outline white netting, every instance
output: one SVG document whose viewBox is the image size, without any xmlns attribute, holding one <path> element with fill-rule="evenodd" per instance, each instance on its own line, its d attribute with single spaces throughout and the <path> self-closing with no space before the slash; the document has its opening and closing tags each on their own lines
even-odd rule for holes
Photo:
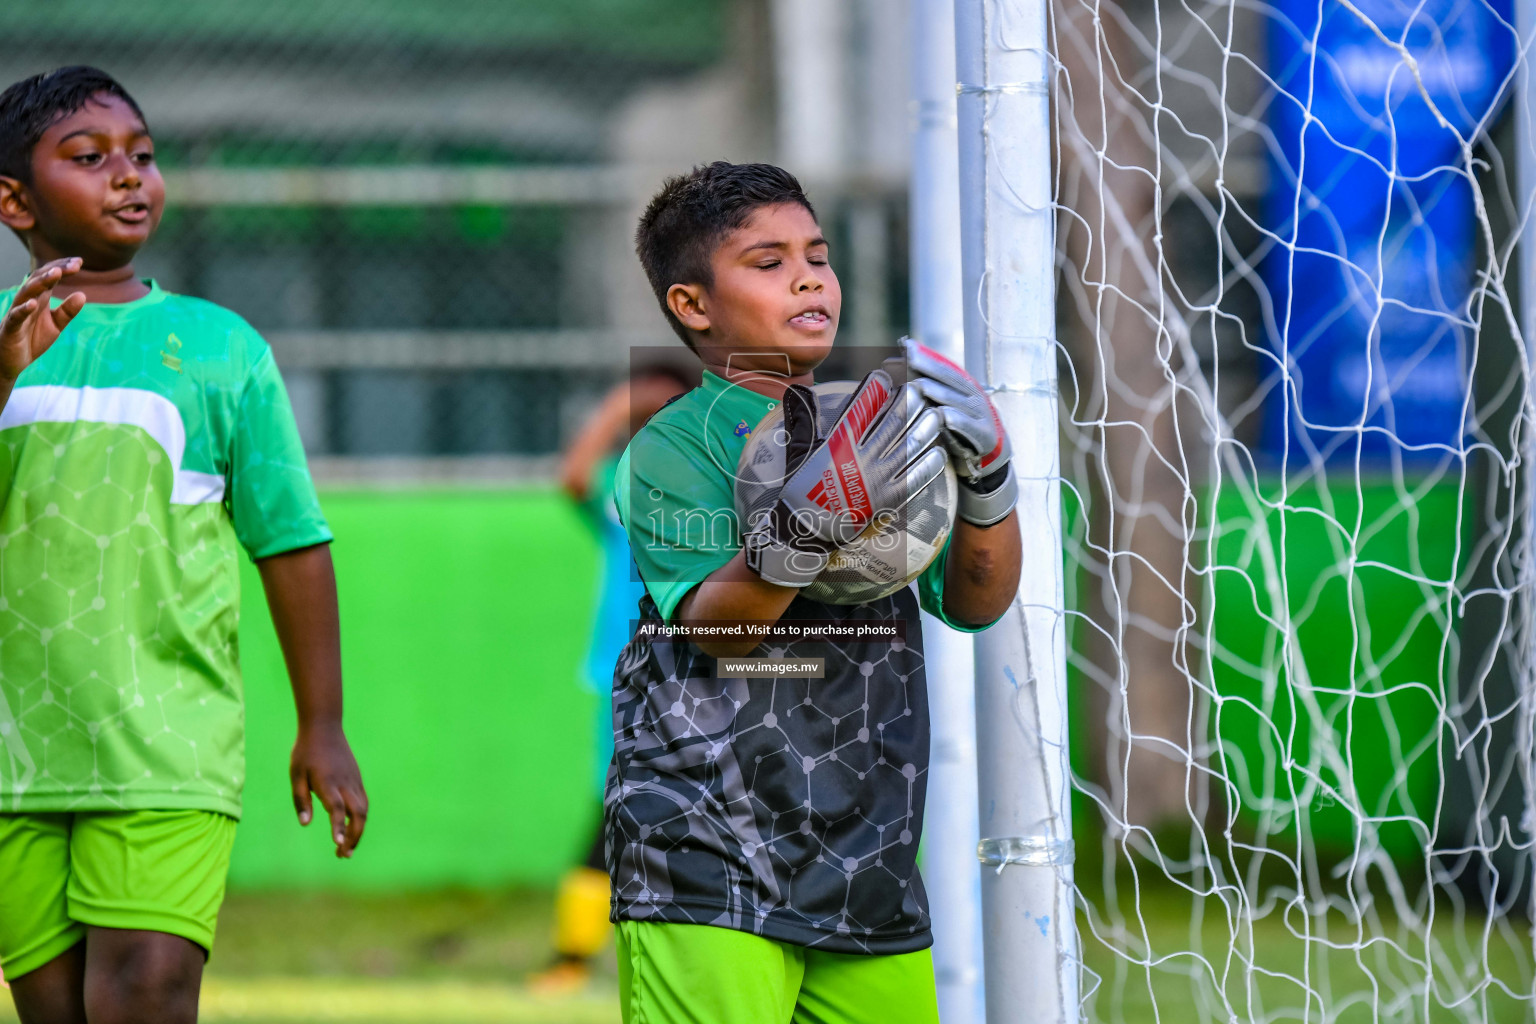
<svg viewBox="0 0 1536 1024">
<path fill-rule="evenodd" d="M 1052 15 L 1069 674 L 1074 704 L 1075 822 L 1085 1017 L 1119 1021 L 1500 1021 L 1532 1019 L 1530 630 L 1532 573 L 1526 475 L 1532 407 L 1515 269 L 1530 204 L 1516 180 L 1519 41 L 1510 7 L 1482 0 L 1170 3 L 1055 0 Z"/>
</svg>

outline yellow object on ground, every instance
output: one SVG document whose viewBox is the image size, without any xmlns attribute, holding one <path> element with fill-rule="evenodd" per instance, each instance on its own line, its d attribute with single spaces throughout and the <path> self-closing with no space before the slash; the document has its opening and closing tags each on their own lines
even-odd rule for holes
<svg viewBox="0 0 1536 1024">
<path fill-rule="evenodd" d="M 555 914 L 555 950 L 561 957 L 587 959 L 603 949 L 610 935 L 610 883 L 607 873 L 588 867 L 578 867 L 567 872 L 561 881 L 556 895 Z"/>
</svg>

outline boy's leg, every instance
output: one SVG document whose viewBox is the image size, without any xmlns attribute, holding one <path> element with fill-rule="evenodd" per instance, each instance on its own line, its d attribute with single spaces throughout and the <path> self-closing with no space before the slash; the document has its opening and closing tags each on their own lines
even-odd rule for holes
<svg viewBox="0 0 1536 1024">
<path fill-rule="evenodd" d="M 71 845 L 71 872 L 68 895 L 70 917 L 88 927 L 85 979 L 86 1007 L 91 1024 L 191 1024 L 195 1022 L 203 962 L 212 946 L 218 911 L 222 901 L 236 822 L 227 816 L 203 811 L 135 811 L 76 815 Z"/>
<path fill-rule="evenodd" d="M 69 854 L 71 815 L 62 813 L 0 814 L 0 963 L 11 986 L 11 994 L 23 1024 L 84 1024 L 83 979 L 85 929 L 68 917 L 66 890 L 70 871 Z"/>
<path fill-rule="evenodd" d="M 156 931 L 115 929 L 91 927 L 88 934 L 85 959 L 84 994 L 90 1024 L 196 1024 L 200 986 L 206 955 L 204 948 L 180 936 Z"/>
<path fill-rule="evenodd" d="M 617 926 L 618 963 L 623 1024 L 788 1024 L 804 969 L 804 950 L 732 929 L 699 925 L 621 921 Z"/>
<path fill-rule="evenodd" d="M 21 1024 L 86 1024 L 84 989 L 85 946 L 81 942 L 33 971 L 10 981 L 11 993 Z"/>
<path fill-rule="evenodd" d="M 936 986 L 930 950 L 890 955 L 841 954 L 807 950 L 804 978 L 792 1019 L 793 1024 L 939 1024 L 936 996 Z"/>
</svg>

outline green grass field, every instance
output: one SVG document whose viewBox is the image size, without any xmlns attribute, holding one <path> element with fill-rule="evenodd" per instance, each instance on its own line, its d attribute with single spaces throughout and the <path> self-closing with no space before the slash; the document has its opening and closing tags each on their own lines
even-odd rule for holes
<svg viewBox="0 0 1536 1024">
<path fill-rule="evenodd" d="M 1450 1024 L 1454 1022 L 1512 1024 L 1531 1021 L 1532 957 L 1530 925 L 1517 917 L 1493 922 L 1471 914 L 1458 923 L 1442 898 L 1429 933 L 1400 926 L 1389 914 L 1357 931 L 1338 904 L 1325 921 L 1276 904 L 1257 922 L 1229 921 L 1223 904 L 1208 899 L 1196 921 L 1186 891 L 1156 884 L 1137 893 L 1131 886 L 1121 893 L 1121 931 L 1105 920 L 1103 899 L 1094 896 L 1094 924 L 1080 912 L 1078 926 L 1088 968 L 1083 989 L 1091 991 L 1091 1021 L 1225 1024 L 1229 1021 L 1312 1021 L 1336 1024 Z M 1433 985 L 1424 986 L 1425 963 L 1433 963 Z"/>
<path fill-rule="evenodd" d="M 618 1024 L 616 971 L 611 952 L 603 957 L 587 991 L 572 997 L 540 997 L 529 994 L 521 982 L 548 957 L 549 892 L 520 890 L 496 892 L 454 890 L 391 896 L 317 893 L 230 894 L 221 913 L 216 952 L 207 969 L 200 1020 L 246 1024 L 295 1024 L 313 1022 L 448 1024 Z M 0 999 L 0 1023 L 16 1021 L 9 999 Z"/>
<path fill-rule="evenodd" d="M 546 891 L 450 891 L 404 895 L 334 894 L 234 894 L 221 915 L 217 954 L 209 965 L 202 1006 L 202 1021 L 265 1024 L 328 1022 L 362 1024 L 618 1024 L 616 970 L 610 948 L 586 991 L 573 997 L 538 997 L 527 992 L 522 980 L 545 959 L 551 896 Z M 1145 891 L 1140 910 L 1156 966 L 1150 971 L 1108 953 L 1080 920 L 1090 972 L 1086 987 L 1097 987 L 1091 1019 L 1118 1023 L 1228 1021 L 1223 998 L 1240 1021 L 1409 1022 L 1529 1022 L 1532 1014 L 1498 987 L 1530 993 L 1532 977 L 1529 936 L 1519 921 L 1493 932 L 1485 951 L 1479 946 L 1482 921 L 1470 920 L 1458 930 L 1447 918 L 1435 926 L 1434 937 L 1451 955 L 1439 959 L 1439 971 L 1459 974 L 1464 989 L 1482 987 L 1487 1001 L 1474 998 L 1455 1011 L 1436 1004 L 1451 1001 L 1453 987 L 1442 982 L 1427 1004 L 1422 994 L 1392 996 L 1385 986 L 1375 1014 L 1365 964 L 1379 981 L 1413 976 L 1412 964 L 1378 944 L 1360 952 L 1342 947 L 1323 955 L 1315 942 L 1311 959 L 1280 915 L 1274 913 L 1253 927 L 1251 939 L 1232 948 L 1224 922 L 1208 910 L 1197 939 L 1205 962 L 1177 952 L 1193 948 L 1187 906 L 1172 892 Z M 1315 997 L 1304 1017 L 1302 978 L 1315 992 L 1330 991 L 1335 1002 L 1325 1009 Z M 0 1022 L 15 1022 L 8 1001 L 0 1000 Z M 1423 943 L 1410 936 L 1405 945 L 1410 954 L 1423 954 Z M 1351 940 L 1345 929 L 1329 936 L 1342 946 Z M 1143 940 L 1119 938 L 1115 944 L 1134 948 Z"/>
</svg>

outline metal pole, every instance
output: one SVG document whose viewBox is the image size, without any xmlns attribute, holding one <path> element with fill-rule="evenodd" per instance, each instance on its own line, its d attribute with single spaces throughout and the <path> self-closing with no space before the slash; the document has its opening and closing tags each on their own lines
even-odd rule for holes
<svg viewBox="0 0 1536 1024">
<path fill-rule="evenodd" d="M 1024 562 L 1018 600 L 1003 620 L 976 639 L 976 702 L 987 1018 L 990 1024 L 1077 1021 L 1079 956 L 1075 934 L 1069 792 L 1054 301 L 1054 215 L 1051 198 L 1050 67 L 1046 0 L 956 0 L 956 25 L 962 245 L 967 367 L 990 388 L 1013 444 L 1021 486 L 1019 521 L 1024 537 Z"/>
<path fill-rule="evenodd" d="M 983 1024 L 985 1010 L 981 974 L 982 945 L 980 872 L 974 856 L 979 835 L 975 740 L 974 653 L 970 637 L 925 614 L 923 628 L 931 721 L 932 746 L 924 843 L 924 878 L 932 912 L 934 935 L 933 955 L 940 1019 L 946 1024 Z M 963 307 L 961 284 L 953 0 L 913 0 L 911 9 L 912 115 L 910 209 L 911 231 L 911 321 L 917 340 L 958 362 L 964 362 Z"/>
<path fill-rule="evenodd" d="M 1536 365 L 1536 355 L 1530 347 L 1536 339 L 1536 208 L 1532 208 L 1536 190 L 1536 77 L 1531 72 L 1531 62 L 1536 45 L 1536 0 L 1515 0 L 1515 18 L 1519 47 L 1516 54 L 1518 65 L 1514 101 L 1516 145 L 1517 216 L 1523 218 L 1519 243 L 1519 326 L 1526 352 L 1526 393 L 1521 412 L 1526 419 L 1522 432 L 1524 455 L 1529 460 L 1524 483 L 1524 545 L 1526 556 L 1527 603 L 1533 600 L 1529 584 L 1536 569 L 1531 564 L 1536 558 L 1536 457 L 1536 445 L 1529 434 L 1536 425 L 1536 404 L 1532 395 L 1532 367 Z M 1532 608 L 1526 608 L 1526 638 L 1521 650 L 1525 661 L 1516 685 L 1524 690 L 1518 738 L 1527 838 L 1536 818 L 1536 774 L 1532 763 L 1536 750 L 1536 723 L 1533 719 L 1532 692 L 1536 685 L 1536 627 L 1532 620 Z M 1529 938 L 1536 949 L 1536 882 L 1528 860 L 1521 871 L 1528 914 L 1533 923 Z"/>
<path fill-rule="evenodd" d="M 848 38 L 851 13 L 849 0 L 773 0 L 770 8 L 776 72 L 777 148 L 779 161 L 800 177 L 841 185 L 848 163 L 847 140 L 850 131 L 848 103 Z"/>
</svg>

